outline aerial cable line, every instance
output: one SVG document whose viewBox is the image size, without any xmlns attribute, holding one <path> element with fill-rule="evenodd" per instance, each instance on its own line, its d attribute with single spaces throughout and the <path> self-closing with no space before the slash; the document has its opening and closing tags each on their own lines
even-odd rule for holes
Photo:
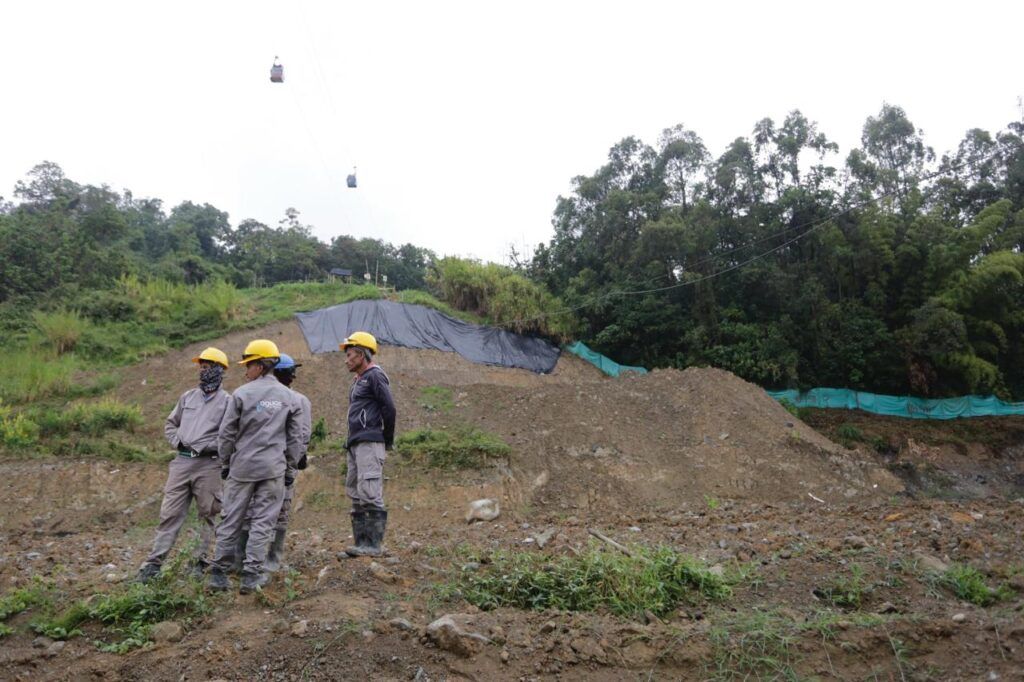
<svg viewBox="0 0 1024 682">
<path fill-rule="evenodd" d="M 894 189 L 887 192 L 855 202 L 844 209 L 828 216 L 784 229 L 776 233 L 727 250 L 720 254 L 710 255 L 692 265 L 690 269 L 742 249 L 779 236 L 797 229 L 807 229 L 794 237 L 770 249 L 722 269 L 697 278 L 661 287 L 645 289 L 612 291 L 594 296 L 590 300 L 579 305 L 530 317 L 493 324 L 497 327 L 510 327 L 580 310 L 617 296 L 627 296 L 657 293 L 698 284 L 713 279 L 751 264 L 802 239 L 838 218 L 871 204 L 898 195 L 898 190 Z M 1001 153 L 1002 149 L 997 149 L 990 154 L 977 160 L 966 160 L 953 166 L 926 174 L 920 178 L 920 182 L 927 182 L 937 177 L 969 167 L 987 162 Z M 661 275 L 646 282 L 661 280 L 668 275 Z"/>
</svg>

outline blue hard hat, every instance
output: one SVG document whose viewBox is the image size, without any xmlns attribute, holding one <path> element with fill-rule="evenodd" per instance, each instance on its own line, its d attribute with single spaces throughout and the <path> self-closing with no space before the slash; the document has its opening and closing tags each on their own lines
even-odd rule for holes
<svg viewBox="0 0 1024 682">
<path fill-rule="evenodd" d="M 281 353 L 279 361 L 273 369 L 278 370 L 293 369 L 301 366 L 301 364 L 295 362 L 293 358 L 285 353 Z"/>
</svg>

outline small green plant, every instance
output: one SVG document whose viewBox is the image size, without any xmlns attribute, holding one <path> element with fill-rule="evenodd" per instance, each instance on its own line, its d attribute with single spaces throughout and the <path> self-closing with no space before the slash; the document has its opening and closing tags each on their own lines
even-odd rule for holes
<svg viewBox="0 0 1024 682">
<path fill-rule="evenodd" d="M 836 430 L 836 436 L 840 443 L 849 449 L 853 448 L 855 443 L 864 441 L 864 436 L 862 430 L 851 424 L 845 423 L 838 426 Z"/>
<path fill-rule="evenodd" d="M 189 578 L 184 566 L 190 551 L 182 551 L 162 573 L 146 584 L 134 583 L 107 594 L 95 595 L 88 600 L 77 602 L 56 617 L 35 622 L 32 627 L 39 633 L 55 639 L 66 639 L 82 634 L 81 627 L 91 623 L 100 625 L 107 636 L 114 636 L 112 641 L 96 640 L 97 647 L 106 652 L 123 653 L 146 644 L 149 640 L 150 627 L 155 623 L 172 618 L 192 618 L 208 614 L 212 609 L 200 583 Z"/>
<path fill-rule="evenodd" d="M 325 443 L 329 435 L 325 419 L 324 417 L 320 417 L 313 425 L 310 436 L 310 447 Z"/>
<path fill-rule="evenodd" d="M 0 400 L 0 445 L 15 448 L 20 448 L 32 446 L 39 440 L 39 426 L 23 414 L 15 414 L 11 408 L 4 405 Z"/>
<path fill-rule="evenodd" d="M 4 637 L 14 633 L 15 629 L 3 623 L 0 623 L 0 640 Z"/>
<path fill-rule="evenodd" d="M 497 436 L 472 427 L 462 426 L 446 430 L 425 428 L 404 433 L 396 440 L 395 449 L 403 457 L 411 462 L 420 461 L 429 467 L 447 469 L 481 468 L 494 458 L 507 457 L 511 452 L 511 447 Z"/>
<path fill-rule="evenodd" d="M 30 586 L 17 589 L 10 593 L 0 597 L 0 621 L 4 621 L 12 616 L 37 606 L 45 606 L 51 603 L 51 593 L 52 585 L 37 577 Z"/>
<path fill-rule="evenodd" d="M 450 412 L 454 407 L 454 403 L 451 389 L 439 386 L 428 386 L 421 389 L 420 394 L 419 405 L 423 408 L 429 411 L 435 411 L 445 413 Z"/>
<path fill-rule="evenodd" d="M 799 676 L 794 668 L 798 661 L 798 654 L 795 646 L 797 639 L 791 623 L 776 614 L 760 611 L 730 618 L 712 628 L 709 637 L 713 651 L 708 671 L 714 680 L 742 680 L 757 679 L 780 680 L 798 680 Z"/>
<path fill-rule="evenodd" d="M 971 566 L 962 564 L 953 564 L 942 574 L 939 583 L 950 590 L 959 598 L 981 607 L 987 607 L 1012 595 L 1009 588 L 992 589 L 986 583 L 984 577 L 978 570 Z"/>
<path fill-rule="evenodd" d="M 712 496 L 706 495 L 705 494 L 704 499 L 707 508 L 711 511 L 713 511 L 719 508 L 721 504 L 720 500 Z"/>
<path fill-rule="evenodd" d="M 732 591 L 725 580 L 694 559 L 667 547 L 633 549 L 631 556 L 592 546 L 578 555 L 553 558 L 536 552 L 496 553 L 490 557 L 486 569 L 472 572 L 461 572 L 446 586 L 451 594 L 458 592 L 468 601 L 482 609 L 509 607 L 540 610 L 549 608 L 573 611 L 590 611 L 603 608 L 621 616 L 636 617 L 648 610 L 658 615 L 668 614 L 682 602 L 719 601 L 729 597 Z"/>
<path fill-rule="evenodd" d="M 856 609 L 861 606 L 864 596 L 871 591 L 871 587 L 865 583 L 863 568 L 857 564 L 851 564 L 850 569 L 850 576 L 840 576 L 822 588 L 815 590 L 816 595 L 834 606 L 845 609 Z"/>
</svg>

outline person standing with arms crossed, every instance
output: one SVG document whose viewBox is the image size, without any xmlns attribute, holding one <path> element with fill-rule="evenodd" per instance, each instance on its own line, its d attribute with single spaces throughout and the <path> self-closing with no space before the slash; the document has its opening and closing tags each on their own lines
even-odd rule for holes
<svg viewBox="0 0 1024 682">
<path fill-rule="evenodd" d="M 227 576 L 246 514 L 251 507 L 253 512 L 243 569 L 240 593 L 246 594 L 259 589 L 270 580 L 262 568 L 284 497 L 285 488 L 293 483 L 301 450 L 300 441 L 302 409 L 297 396 L 274 377 L 273 370 L 280 358 L 280 352 L 272 341 L 261 339 L 250 342 L 246 348 L 241 363 L 245 365 L 247 383 L 235 391 L 220 426 L 218 441 L 221 464 L 221 478 L 225 480 L 223 518 L 217 529 L 217 547 L 208 587 L 215 591 L 226 591 L 231 585 Z"/>
<path fill-rule="evenodd" d="M 136 581 L 146 583 L 158 574 L 187 517 L 192 500 L 196 502 L 200 540 L 192 570 L 196 577 L 201 577 L 207 565 L 207 552 L 215 536 L 215 519 L 221 508 L 221 484 L 217 445 L 218 430 L 231 397 L 221 386 L 224 372 L 228 367 L 228 356 L 216 347 L 208 347 L 192 360 L 199 365 L 199 385 L 183 393 L 165 422 L 165 437 L 177 451 L 177 456 L 171 461 L 160 512 L 160 521 L 156 532 L 152 551 L 139 571 Z"/>
<path fill-rule="evenodd" d="M 346 368 L 355 375 L 349 394 L 346 493 L 352 501 L 351 519 L 355 545 L 344 549 L 349 557 L 380 556 L 382 552 L 381 544 L 386 530 L 387 514 L 383 498 L 383 466 L 387 451 L 393 444 L 397 413 L 386 373 L 372 361 L 379 348 L 376 339 L 368 332 L 360 331 L 352 334 L 339 345 L 345 353 Z"/>
</svg>

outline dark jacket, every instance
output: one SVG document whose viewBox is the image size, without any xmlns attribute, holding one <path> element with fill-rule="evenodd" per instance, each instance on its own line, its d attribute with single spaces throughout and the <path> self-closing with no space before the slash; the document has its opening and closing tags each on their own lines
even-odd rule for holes
<svg viewBox="0 0 1024 682">
<path fill-rule="evenodd" d="M 396 408 L 391 394 L 389 378 L 380 367 L 372 366 L 353 381 L 349 397 L 347 448 L 358 442 L 384 442 L 386 449 L 393 445 L 396 415 Z"/>
</svg>

